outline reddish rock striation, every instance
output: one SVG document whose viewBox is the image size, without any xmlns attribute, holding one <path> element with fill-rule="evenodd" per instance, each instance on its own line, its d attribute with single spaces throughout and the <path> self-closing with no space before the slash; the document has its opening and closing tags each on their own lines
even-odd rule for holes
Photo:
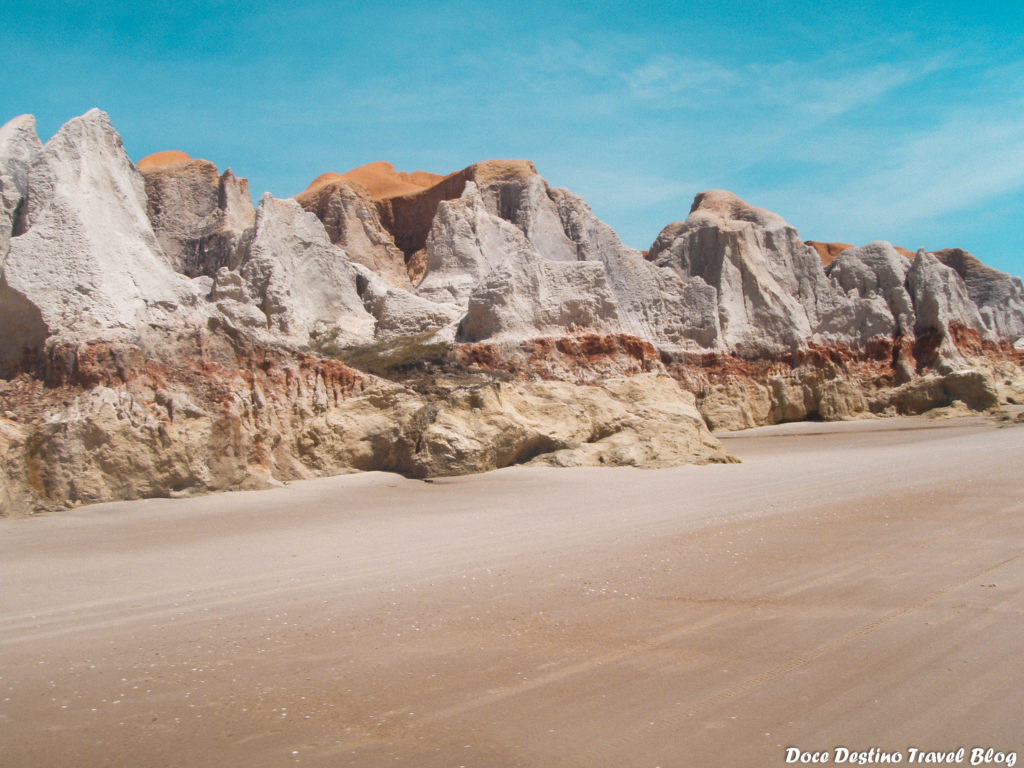
<svg viewBox="0 0 1024 768">
<path fill-rule="evenodd" d="M 486 343 L 467 343 L 454 345 L 448 353 L 449 359 L 466 368 L 505 373 L 522 378 L 537 377 L 546 379 L 596 383 L 609 376 L 621 376 L 661 370 L 658 352 L 652 344 L 636 337 L 623 334 L 614 335 L 584 333 L 553 338 L 548 337 L 500 344 Z"/>
</svg>

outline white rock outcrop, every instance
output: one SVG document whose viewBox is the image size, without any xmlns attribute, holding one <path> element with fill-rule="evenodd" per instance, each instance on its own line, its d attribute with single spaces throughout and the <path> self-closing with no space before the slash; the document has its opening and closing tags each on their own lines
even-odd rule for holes
<svg viewBox="0 0 1024 768">
<path fill-rule="evenodd" d="M 375 338 L 380 341 L 390 341 L 406 337 L 425 341 L 433 337 L 438 341 L 455 341 L 459 319 L 465 314 L 463 308 L 455 304 L 431 301 L 408 291 L 397 288 L 369 268 L 359 263 L 353 263 L 356 274 L 356 287 L 365 308 L 376 319 Z"/>
<path fill-rule="evenodd" d="M 458 340 L 468 341 L 534 338 L 540 336 L 560 335 L 580 329 L 614 333 L 620 330 L 617 302 L 608 285 L 604 268 L 600 263 L 547 261 L 533 254 L 520 252 L 512 256 L 486 276 L 469 296 L 467 313 L 460 329 Z"/>
<path fill-rule="evenodd" d="M 42 145 L 36 133 L 34 116 L 29 115 L 20 115 L 0 127 L 0 265 L 7 252 L 20 210 L 28 192 L 29 169 L 36 156 L 42 149 Z"/>
<path fill-rule="evenodd" d="M 198 302 L 198 292 L 190 281 L 172 270 L 165 259 L 147 216 L 143 179 L 124 151 L 121 140 L 104 112 L 93 110 L 66 123 L 33 158 L 28 171 L 27 195 L 0 274 L 0 323 L 6 331 L 0 339 L 0 368 L 9 369 L 27 354 L 41 349 L 52 336 L 74 341 L 85 339 L 132 339 L 148 326 L 182 323 L 184 311 Z"/>
<path fill-rule="evenodd" d="M 210 298 L 231 326 L 254 334 L 256 338 L 293 347 L 337 350 L 405 336 L 425 336 L 449 327 L 448 336 L 454 338 L 456 322 L 463 311 L 452 304 L 433 302 L 395 287 L 362 264 L 352 262 L 344 250 L 331 243 L 320 220 L 291 199 L 277 200 L 267 193 L 260 199 L 253 231 L 247 240 L 237 269 L 220 268 L 214 280 Z"/>
<path fill-rule="evenodd" d="M 714 310 L 720 329 L 720 348 L 743 355 L 769 355 L 783 353 L 802 346 L 812 335 L 819 322 L 819 300 L 833 293 L 817 255 L 781 217 L 748 204 L 729 192 L 714 190 L 697 195 L 688 218 L 665 228 L 650 249 L 648 258 L 656 264 L 676 270 L 685 281 L 699 278 L 717 292 Z"/>
<path fill-rule="evenodd" d="M 976 306 L 970 298 L 966 285 L 957 272 L 941 263 L 935 256 L 920 249 L 907 273 L 907 286 L 914 303 L 916 316 L 914 329 L 917 336 L 934 335 L 938 340 L 938 344 L 926 362 L 944 374 L 966 367 L 962 354 L 958 350 L 951 335 L 951 326 L 960 326 L 975 331 L 984 339 L 992 339 L 992 334 L 986 327 Z"/>
<path fill-rule="evenodd" d="M 598 331 L 625 333 L 694 349 L 715 348 L 720 329 L 708 309 L 713 303 L 714 290 L 700 279 L 686 281 L 673 271 L 646 261 L 639 251 L 623 245 L 612 229 L 596 218 L 583 200 L 565 190 L 549 187 L 530 164 L 517 161 L 493 161 L 466 168 L 467 181 L 459 198 L 439 202 L 426 245 L 426 271 L 416 291 L 424 297 L 461 303 L 467 310 L 463 339 L 524 338 L 561 333 L 582 327 Z"/>
<path fill-rule="evenodd" d="M 913 336 L 916 317 L 912 299 L 906 288 L 906 276 L 911 264 L 888 243 L 877 241 L 860 248 L 852 248 L 842 251 L 826 269 L 828 275 L 847 300 L 834 299 L 831 311 L 825 313 L 818 328 L 819 333 L 855 347 L 862 346 L 875 337 Z"/>
<path fill-rule="evenodd" d="M 330 242 L 320 221 L 292 199 L 276 200 L 267 193 L 261 199 L 257 209 L 253 236 L 237 270 L 222 269 L 217 273 L 210 296 L 229 319 L 241 326 L 265 331 L 260 337 L 267 339 L 281 338 L 303 346 L 328 334 L 345 344 L 366 343 L 373 338 L 375 321 L 365 308 L 356 287 L 357 274 L 343 251 Z"/>
<path fill-rule="evenodd" d="M 426 271 L 416 290 L 418 294 L 432 300 L 466 304 L 472 291 L 495 269 L 509 260 L 520 256 L 529 258 L 533 251 L 528 240 L 518 228 L 489 210 L 477 185 L 468 181 L 460 199 L 439 202 L 426 243 Z"/>
<path fill-rule="evenodd" d="M 955 270 L 964 281 L 969 296 L 979 309 L 979 313 L 987 329 L 998 338 L 1013 342 L 1024 338 L 1024 285 L 1019 277 L 1014 277 L 986 265 L 971 254 L 961 249 L 946 249 L 932 254 L 942 263 Z"/>
<path fill-rule="evenodd" d="M 597 262 L 604 266 L 606 278 L 618 304 L 621 330 L 626 333 L 654 341 L 695 351 L 719 348 L 721 329 L 714 308 L 715 290 L 700 278 L 683 279 L 674 269 L 646 260 L 640 252 L 623 244 L 612 228 L 598 219 L 583 199 L 566 190 L 556 188 L 548 191 L 557 207 L 566 236 L 575 244 L 578 259 Z"/>
<path fill-rule="evenodd" d="M 306 210 L 315 214 L 322 222 L 331 242 L 344 249 L 352 261 L 368 267 L 394 287 L 408 291 L 413 287 L 406 267 L 404 255 L 382 223 L 378 209 L 367 191 L 356 184 L 339 179 L 312 186 L 294 199 Z"/>
</svg>

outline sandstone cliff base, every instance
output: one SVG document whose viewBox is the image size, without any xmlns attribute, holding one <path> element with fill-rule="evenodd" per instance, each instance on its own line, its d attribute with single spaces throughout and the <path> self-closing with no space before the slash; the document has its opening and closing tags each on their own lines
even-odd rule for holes
<svg viewBox="0 0 1024 768">
<path fill-rule="evenodd" d="M 316 480 L 263 492 L 119 503 L 0 523 L 0 765 L 292 765 L 521 766 L 783 765 L 785 746 L 944 750 L 980 744 L 1020 752 L 1019 638 L 1024 630 L 1024 495 L 1024 427 L 997 428 L 983 418 L 934 421 L 921 419 L 782 425 L 723 437 L 741 464 L 654 470 L 517 468 L 423 484 L 380 472 Z"/>
</svg>

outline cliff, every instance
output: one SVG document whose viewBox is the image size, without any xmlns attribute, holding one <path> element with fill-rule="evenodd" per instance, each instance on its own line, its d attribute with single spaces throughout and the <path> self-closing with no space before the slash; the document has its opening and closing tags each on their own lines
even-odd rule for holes
<svg viewBox="0 0 1024 768">
<path fill-rule="evenodd" d="M 450 174 L 401 173 L 385 162 L 321 176 L 293 200 L 264 195 L 254 208 L 244 179 L 180 152 L 162 152 L 132 164 L 106 114 L 95 110 L 70 121 L 43 145 L 26 115 L 0 129 L 0 458 L 0 513 L 12 514 L 102 500 L 256 487 L 336 472 L 377 469 L 423 477 L 481 471 L 528 461 L 554 465 L 621 464 L 644 466 L 731 460 L 710 431 L 807 418 L 831 419 L 918 412 L 958 403 L 981 411 L 1023 398 L 1024 290 L 1019 279 L 1000 273 L 960 249 L 908 255 L 882 241 L 861 247 L 805 242 L 788 222 L 725 191 L 701 192 L 685 219 L 666 226 L 646 253 L 627 247 L 575 194 L 549 186 L 530 161 L 493 159 Z"/>
</svg>

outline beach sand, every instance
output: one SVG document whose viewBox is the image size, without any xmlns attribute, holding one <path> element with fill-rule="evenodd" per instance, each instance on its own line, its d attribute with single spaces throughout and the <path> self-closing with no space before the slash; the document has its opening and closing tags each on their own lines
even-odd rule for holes
<svg viewBox="0 0 1024 768">
<path fill-rule="evenodd" d="M 784 766 L 787 748 L 881 750 L 942 750 L 986 746 L 1024 756 L 1024 426 L 1000 428 L 979 417 L 938 422 L 921 418 L 775 426 L 722 437 L 742 463 L 661 470 L 519 468 L 426 483 L 377 472 L 304 482 L 267 491 L 99 505 L 66 512 L 0 521 L 0 766 L 639 766 Z"/>
</svg>

